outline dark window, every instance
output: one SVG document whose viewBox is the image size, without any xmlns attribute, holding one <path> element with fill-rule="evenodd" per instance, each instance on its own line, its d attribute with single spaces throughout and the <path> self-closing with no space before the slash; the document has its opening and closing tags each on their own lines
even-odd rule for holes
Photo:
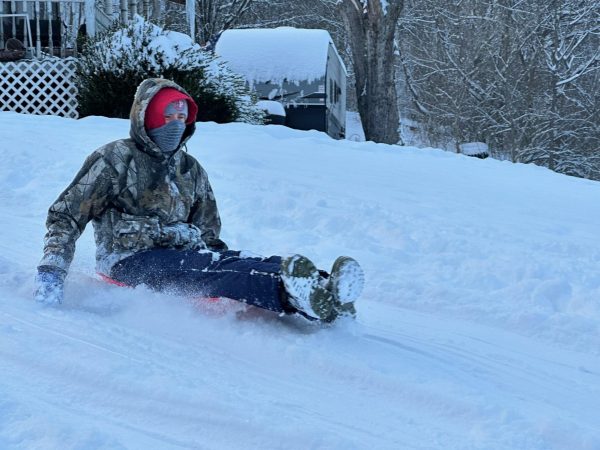
<svg viewBox="0 0 600 450">
<path fill-rule="evenodd" d="M 332 104 L 336 104 L 339 102 L 340 98 L 341 90 L 337 84 L 333 79 L 330 79 L 329 86 L 329 97 Z"/>
</svg>

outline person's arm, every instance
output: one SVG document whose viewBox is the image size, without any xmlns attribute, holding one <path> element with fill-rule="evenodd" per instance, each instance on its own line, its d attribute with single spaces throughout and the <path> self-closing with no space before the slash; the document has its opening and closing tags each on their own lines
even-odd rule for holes
<svg viewBox="0 0 600 450">
<path fill-rule="evenodd" d="M 43 302 L 54 303 L 62 301 L 62 286 L 75 252 L 75 243 L 84 230 L 88 222 L 104 210 L 112 191 L 113 170 L 102 158 L 100 153 L 96 152 L 87 158 L 82 168 L 71 183 L 54 203 L 50 206 L 46 223 L 47 231 L 44 240 L 44 254 L 38 266 L 38 273 L 36 277 L 36 290 L 34 294 L 36 300 Z"/>
<path fill-rule="evenodd" d="M 202 239 L 208 248 L 213 251 L 224 251 L 228 249 L 227 245 L 220 238 L 221 222 L 215 197 L 207 176 L 203 169 L 200 169 L 200 181 L 197 186 L 196 199 L 195 203 L 192 205 L 189 222 L 198 228 L 201 232 Z"/>
</svg>

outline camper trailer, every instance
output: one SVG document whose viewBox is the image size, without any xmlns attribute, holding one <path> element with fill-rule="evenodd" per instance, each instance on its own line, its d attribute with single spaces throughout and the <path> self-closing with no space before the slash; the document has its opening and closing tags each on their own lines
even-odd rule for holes
<svg viewBox="0 0 600 450">
<path fill-rule="evenodd" d="M 261 101 L 278 101 L 284 106 L 285 118 L 274 119 L 272 123 L 282 123 L 291 128 L 302 130 L 316 130 L 325 132 L 335 139 L 345 138 L 346 90 L 347 72 L 328 32 L 320 29 L 300 29 L 289 27 L 281 27 L 273 29 L 237 29 L 223 31 L 215 46 L 215 53 L 219 55 L 233 71 L 243 76 L 251 89 L 255 91 Z"/>
</svg>

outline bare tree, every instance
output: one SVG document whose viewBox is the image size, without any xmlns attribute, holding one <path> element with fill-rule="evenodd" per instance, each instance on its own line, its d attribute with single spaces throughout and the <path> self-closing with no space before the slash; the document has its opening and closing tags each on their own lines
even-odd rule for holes
<svg viewBox="0 0 600 450">
<path fill-rule="evenodd" d="M 351 51 L 355 80 L 358 109 L 361 116 L 366 138 L 378 142 L 395 144 L 400 141 L 399 130 L 400 121 L 397 103 L 394 56 L 397 23 L 403 8 L 404 0 L 339 0 L 338 5 L 348 33 L 348 45 Z"/>
<path fill-rule="evenodd" d="M 249 10 L 254 0 L 196 0 L 196 39 L 202 44 L 207 43 L 212 39 L 216 38 L 220 32 L 232 28 L 240 23 L 245 15 Z"/>
<path fill-rule="evenodd" d="M 527 2 L 516 0 L 466 0 L 451 3 L 441 0 L 406 0 L 409 13 L 404 15 L 400 23 L 403 38 L 400 42 L 401 66 L 413 101 L 410 113 L 420 120 L 432 141 L 462 141 L 477 140 L 487 142 L 496 157 L 507 157 L 515 161 L 534 162 L 568 174 L 600 178 L 600 166 L 595 156 L 600 148 L 599 118 L 600 64 L 600 4 L 594 0 L 531 0 Z"/>
<path fill-rule="evenodd" d="M 545 138 L 541 161 L 553 170 L 557 169 L 563 172 L 577 174 L 576 164 L 572 164 L 572 158 L 565 158 L 565 155 L 577 149 L 580 156 L 591 156 L 600 149 L 600 143 L 597 92 L 600 87 L 597 83 L 597 77 L 600 67 L 600 6 L 598 2 L 585 0 L 551 0 L 544 8 L 544 19 L 541 23 L 539 37 L 540 45 L 543 49 L 546 74 L 549 81 L 547 114 L 543 129 Z M 596 144 L 590 149 L 584 141 L 592 138 Z M 596 83 L 590 84 L 594 78 L 588 75 L 595 75 Z"/>
</svg>

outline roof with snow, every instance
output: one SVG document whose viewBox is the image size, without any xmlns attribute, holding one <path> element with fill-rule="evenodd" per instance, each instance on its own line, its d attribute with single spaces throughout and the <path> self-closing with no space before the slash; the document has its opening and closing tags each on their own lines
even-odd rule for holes
<svg viewBox="0 0 600 450">
<path fill-rule="evenodd" d="M 272 29 L 237 29 L 224 31 L 217 42 L 215 50 L 227 63 L 232 70 L 245 77 L 249 84 L 270 81 L 274 83 L 280 83 L 286 80 L 290 82 L 313 81 L 325 76 L 329 44 L 334 45 L 330 35 L 326 30 L 316 29 L 300 29 L 292 27 L 280 27 Z"/>
</svg>

